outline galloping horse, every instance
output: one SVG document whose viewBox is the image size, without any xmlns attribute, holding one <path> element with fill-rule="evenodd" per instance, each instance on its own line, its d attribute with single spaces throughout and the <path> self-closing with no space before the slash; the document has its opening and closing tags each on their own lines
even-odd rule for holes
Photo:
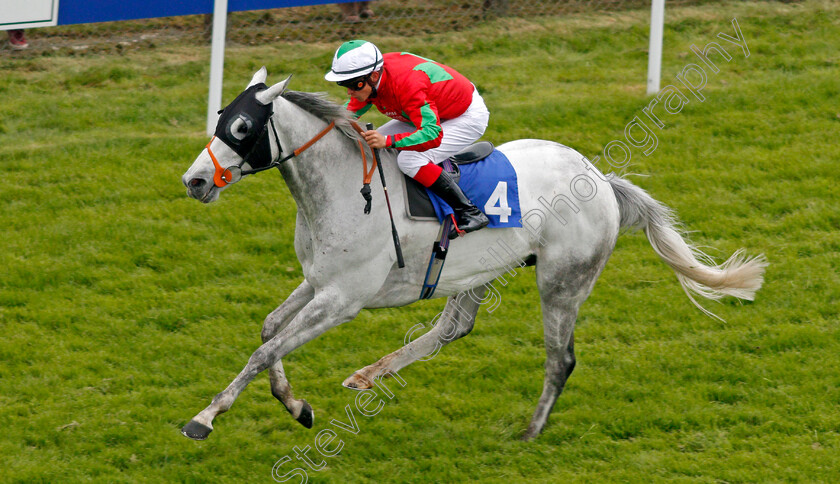
<svg viewBox="0 0 840 484">
<path fill-rule="evenodd" d="M 181 430 L 184 435 L 200 441 L 210 434 L 215 416 L 230 409 L 236 398 L 259 373 L 268 368 L 272 393 L 301 424 L 311 429 L 315 415 L 307 401 L 294 397 L 280 359 L 330 329 L 355 318 L 362 309 L 404 306 L 418 300 L 439 225 L 407 218 L 395 151 L 383 150 L 381 157 L 407 267 L 398 269 L 386 205 L 378 202 L 367 216 L 354 201 L 359 200 L 358 183 L 364 151 L 352 126 L 353 118 L 345 109 L 319 95 L 286 90 L 289 79 L 267 87 L 265 67 L 254 75 L 247 89 L 223 111 L 215 135 L 182 178 L 189 196 L 206 203 L 217 200 L 221 192 L 243 176 L 277 166 L 297 205 L 294 245 L 305 279 L 263 323 L 261 344 L 239 375 Z M 561 144 L 540 140 L 517 140 L 497 147 L 514 166 L 518 182 L 523 227 L 482 230 L 451 241 L 449 262 L 442 273 L 435 297 L 449 297 L 441 317 L 430 331 L 405 346 L 354 373 L 342 384 L 353 389 L 370 389 L 375 379 L 396 372 L 447 343 L 469 333 L 492 280 L 512 269 L 534 263 L 543 317 L 546 352 L 544 388 L 523 440 L 539 435 L 575 364 L 573 331 L 579 307 L 587 298 L 613 250 L 621 229 L 643 229 L 656 254 L 676 272 L 678 280 L 696 306 L 691 292 L 713 300 L 727 295 L 750 300 L 761 286 L 766 262 L 762 256 L 746 258 L 739 251 L 719 266 L 679 235 L 673 212 L 622 177 L 602 175 L 583 155 Z"/>
</svg>

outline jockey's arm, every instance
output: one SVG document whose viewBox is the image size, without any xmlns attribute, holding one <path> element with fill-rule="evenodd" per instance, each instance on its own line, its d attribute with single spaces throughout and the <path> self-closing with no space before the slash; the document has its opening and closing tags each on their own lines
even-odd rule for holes
<svg viewBox="0 0 840 484">
<path fill-rule="evenodd" d="M 386 146 L 395 148 L 399 150 L 424 151 L 440 146 L 443 135 L 441 124 L 437 108 L 434 102 L 426 97 L 424 91 L 418 91 L 410 100 L 406 108 L 405 113 L 417 129 L 413 132 L 388 135 Z"/>
</svg>

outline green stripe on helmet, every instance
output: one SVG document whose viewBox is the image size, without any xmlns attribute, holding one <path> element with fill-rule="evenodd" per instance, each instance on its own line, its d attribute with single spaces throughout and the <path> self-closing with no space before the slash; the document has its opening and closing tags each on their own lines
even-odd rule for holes
<svg viewBox="0 0 840 484">
<path fill-rule="evenodd" d="M 362 40 L 351 40 L 341 45 L 336 54 L 336 59 L 341 57 L 348 52 L 361 46 L 369 42 Z"/>
</svg>

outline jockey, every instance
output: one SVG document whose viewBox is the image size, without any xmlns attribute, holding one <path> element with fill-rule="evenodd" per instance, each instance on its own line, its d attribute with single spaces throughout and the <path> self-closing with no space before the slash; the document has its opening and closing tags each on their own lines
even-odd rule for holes
<svg viewBox="0 0 840 484">
<path fill-rule="evenodd" d="M 490 219 L 474 205 L 450 176 L 437 164 L 473 143 L 483 135 L 488 123 L 489 113 L 475 86 L 464 76 L 448 66 L 408 53 L 387 53 L 383 55 L 374 44 L 361 40 L 352 40 L 341 45 L 335 53 L 330 70 L 324 78 L 345 88 L 351 98 L 345 107 L 359 117 L 374 105 L 380 112 L 393 119 L 377 129 L 364 132 L 363 136 L 370 148 L 393 148 L 399 151 L 397 159 L 400 170 L 431 190 L 451 206 L 459 221 L 459 230 L 471 232 L 488 225 Z"/>
</svg>

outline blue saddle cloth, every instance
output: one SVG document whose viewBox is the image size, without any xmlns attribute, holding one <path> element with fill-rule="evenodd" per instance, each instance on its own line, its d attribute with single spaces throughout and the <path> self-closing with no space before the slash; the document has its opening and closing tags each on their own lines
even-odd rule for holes
<svg viewBox="0 0 840 484">
<path fill-rule="evenodd" d="M 516 173 L 506 156 L 501 152 L 494 149 L 491 155 L 480 161 L 457 165 L 461 172 L 459 185 L 467 196 L 490 220 L 488 227 L 496 228 L 521 227 L 521 212 L 518 191 L 518 185 Z M 452 208 L 432 191 L 427 189 L 428 194 L 440 222 L 453 213 Z"/>
</svg>

